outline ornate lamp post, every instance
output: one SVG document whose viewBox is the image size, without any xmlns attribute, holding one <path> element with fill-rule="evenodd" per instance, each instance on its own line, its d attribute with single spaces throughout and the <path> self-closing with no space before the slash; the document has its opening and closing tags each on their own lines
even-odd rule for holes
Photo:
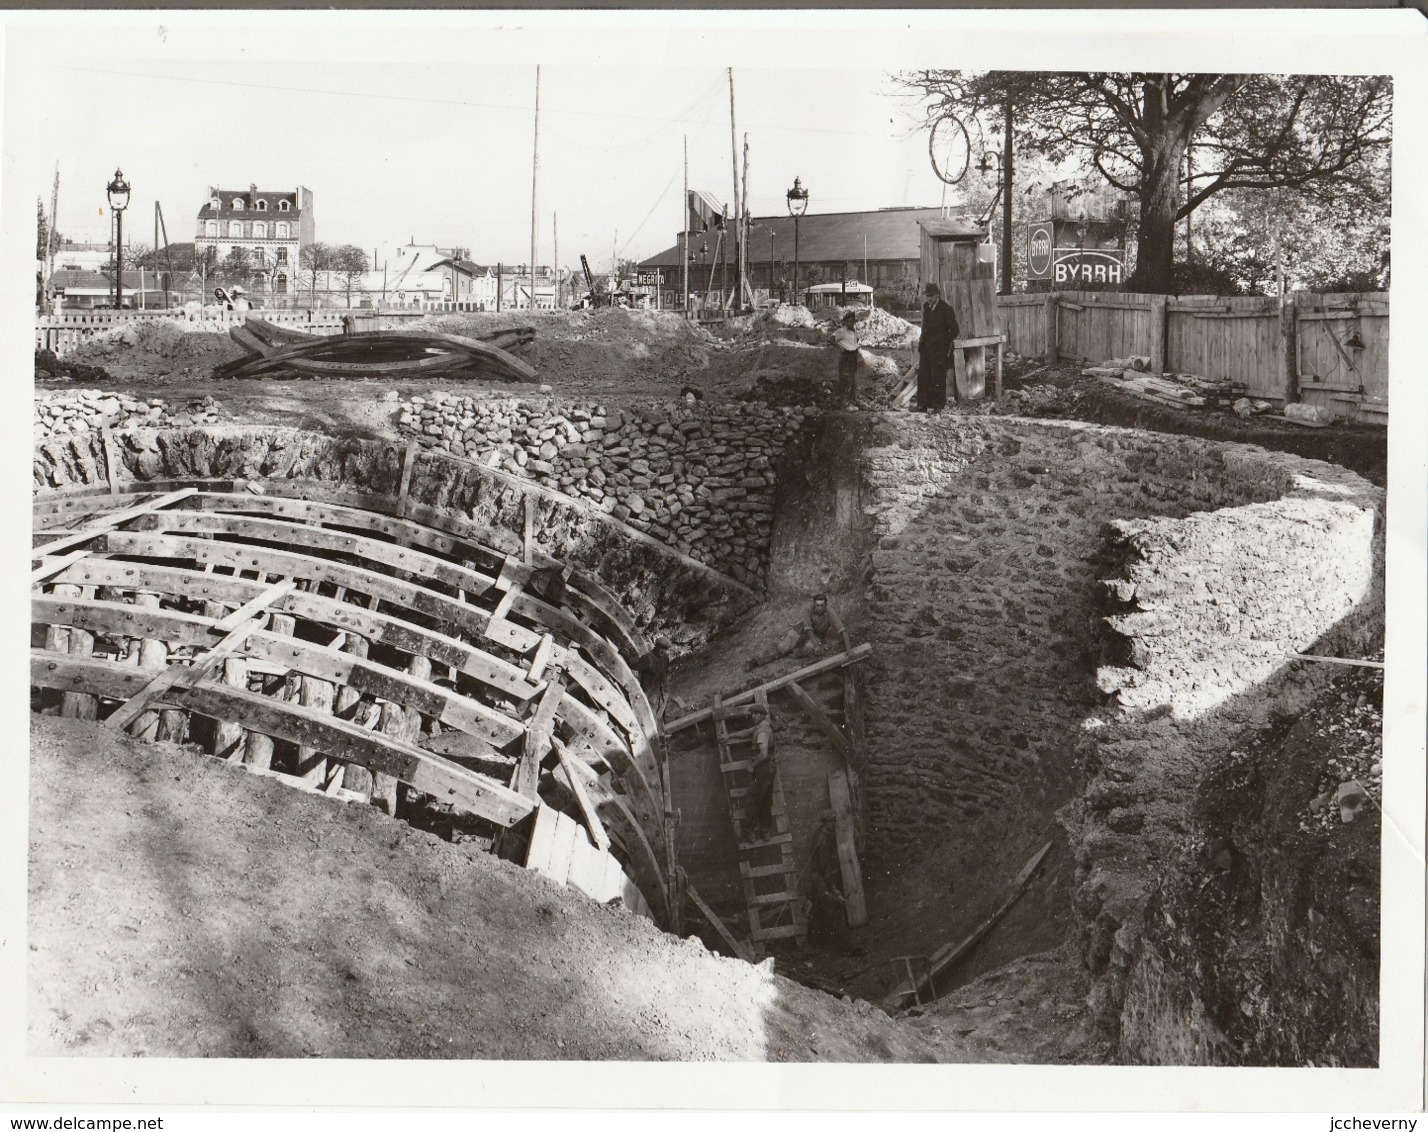
<svg viewBox="0 0 1428 1132">
<path fill-rule="evenodd" d="M 809 198 L 809 192 L 802 187 L 800 178 L 796 177 L 793 187 L 786 194 L 788 211 L 794 219 L 795 227 L 795 257 L 793 283 L 795 302 L 800 300 L 798 279 L 799 273 L 799 220 L 806 210 Z"/>
<path fill-rule="evenodd" d="M 115 256 L 116 266 L 115 299 L 115 309 L 122 309 L 123 246 L 122 241 L 122 213 L 127 208 L 130 197 L 131 187 L 123 178 L 121 170 L 116 169 L 115 179 L 107 185 L 107 195 L 116 223 Z"/>
</svg>

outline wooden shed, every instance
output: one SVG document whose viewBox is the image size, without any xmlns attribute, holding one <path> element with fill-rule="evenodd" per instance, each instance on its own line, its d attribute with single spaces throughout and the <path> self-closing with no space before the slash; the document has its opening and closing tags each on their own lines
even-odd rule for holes
<svg viewBox="0 0 1428 1132">
<path fill-rule="evenodd" d="M 956 377 L 958 390 L 965 399 L 983 396 L 987 369 L 986 348 L 995 345 L 997 366 L 994 394 L 1000 393 L 1000 316 L 995 299 L 996 280 L 995 245 L 987 242 L 988 230 L 962 219 L 948 218 L 921 221 L 921 276 L 923 283 L 937 282 L 945 299 L 953 308 L 959 324 Z"/>
</svg>

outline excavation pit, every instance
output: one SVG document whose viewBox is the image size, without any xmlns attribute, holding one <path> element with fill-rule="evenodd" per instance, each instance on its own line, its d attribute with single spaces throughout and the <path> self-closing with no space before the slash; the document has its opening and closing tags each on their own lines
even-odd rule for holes
<svg viewBox="0 0 1428 1132">
<path fill-rule="evenodd" d="M 491 616 L 523 567 L 554 561 L 574 567 L 569 618 L 596 635 L 624 667 L 582 639 L 584 661 L 623 697 L 631 729 L 583 683 L 570 696 L 629 747 L 650 744 L 643 786 L 610 762 L 592 764 L 633 815 L 650 852 L 631 851 L 635 833 L 616 838 L 615 855 L 657 921 L 668 924 L 668 877 L 678 868 L 736 934 L 744 911 L 716 749 L 699 727 L 676 732 L 665 755 L 631 664 L 657 630 L 673 633 L 681 658 L 672 691 L 692 711 L 749 686 L 741 662 L 799 615 L 807 595 L 824 588 L 870 658 L 834 676 L 811 676 L 804 689 L 851 742 L 845 753 L 790 692 L 771 692 L 791 843 L 797 863 L 808 860 L 830 805 L 829 772 L 847 773 L 870 921 L 853 943 L 871 962 L 836 964 L 837 988 L 882 1001 L 898 982 L 875 962 L 892 952 L 930 954 L 997 909 L 1018 869 L 1048 839 L 1054 846 L 1003 924 L 964 960 L 953 984 L 1072 939 L 1096 982 L 1091 1009 L 1112 1026 L 1137 986 L 1137 919 L 1172 858 L 1203 771 L 1244 733 L 1314 697 L 1324 673 L 1293 662 L 1297 652 L 1363 647 L 1381 626 L 1381 492 L 1341 469 L 1255 448 L 1091 426 L 1033 421 L 864 415 L 814 418 L 775 465 L 765 603 L 755 608 L 747 587 L 641 541 L 607 518 L 521 491 L 499 475 L 439 452 L 269 428 L 140 432 L 54 442 L 36 454 L 37 526 L 54 527 L 187 486 L 233 502 L 192 514 L 242 516 L 244 529 L 166 531 L 151 513 L 114 536 L 108 559 L 154 562 L 145 538 L 219 542 L 276 552 L 293 544 L 265 521 L 354 535 L 353 515 L 277 514 L 305 503 L 367 514 L 360 568 L 402 579 L 411 572 L 381 547 L 411 546 L 456 567 L 479 545 L 490 590 L 463 596 Z M 519 762 L 517 747 L 463 756 L 451 746 L 450 758 L 489 780 Z M 551 772 L 540 797 L 564 819 L 579 823 L 580 803 Z M 530 605 L 511 614 L 531 634 L 575 627 Z M 307 533 L 304 554 L 356 567 L 351 551 Z M 396 672 L 411 652 L 373 640 L 366 663 Z M 460 672 L 441 692 L 504 709 Z M 84 584 L 82 559 L 41 584 L 51 617 L 54 584 Z M 320 651 L 343 626 L 295 630 L 304 651 Z M 555 723 L 555 736 L 569 749 L 583 722 L 578 712 Z M 408 603 L 423 632 L 441 620 Z M 335 601 L 334 581 L 319 578 L 315 597 Z M 283 771 L 303 769 L 292 739 Z M 244 601 L 272 583 L 248 579 Z M 807 662 L 771 665 L 767 679 Z M 376 611 L 397 616 L 398 596 Z"/>
</svg>

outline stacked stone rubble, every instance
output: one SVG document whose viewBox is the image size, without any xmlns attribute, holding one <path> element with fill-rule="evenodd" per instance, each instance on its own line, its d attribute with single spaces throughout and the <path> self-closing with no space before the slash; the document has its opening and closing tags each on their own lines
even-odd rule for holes
<svg viewBox="0 0 1428 1132">
<path fill-rule="evenodd" d="M 67 435 L 97 430 L 106 424 L 112 428 L 155 427 L 168 423 L 165 402 L 158 398 L 136 398 L 127 394 L 106 392 L 96 389 L 81 389 L 36 394 L 34 408 L 35 438 L 37 442 L 59 435 Z"/>
<path fill-rule="evenodd" d="M 710 405 L 700 402 L 627 408 L 506 399 L 486 400 L 437 392 L 413 398 L 402 405 L 398 423 L 428 445 L 569 494 L 750 586 L 762 584 L 773 516 L 774 463 L 808 414 L 801 409 L 773 409 L 760 403 Z"/>
</svg>

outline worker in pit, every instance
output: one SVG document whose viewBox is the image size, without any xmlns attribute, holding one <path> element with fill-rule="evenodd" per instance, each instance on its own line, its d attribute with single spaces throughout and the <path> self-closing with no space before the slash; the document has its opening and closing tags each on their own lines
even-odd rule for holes
<svg viewBox="0 0 1428 1132">
<path fill-rule="evenodd" d="M 844 404 L 850 406 L 856 403 L 856 380 L 860 354 L 860 346 L 855 327 L 856 315 L 852 310 L 844 313 L 840 326 L 831 334 L 838 351 L 838 395 Z"/>
<path fill-rule="evenodd" d="M 946 404 L 948 393 L 948 372 L 954 368 L 955 340 L 961 335 L 955 311 L 943 298 L 939 284 L 930 282 L 925 287 L 926 300 L 922 312 L 921 334 L 919 340 L 916 403 L 919 412 L 939 412 Z M 954 376 L 951 383 L 954 400 L 958 397 Z"/>
<path fill-rule="evenodd" d="M 670 663 L 669 651 L 670 643 L 667 636 L 660 634 L 655 639 L 652 649 L 637 659 L 632 667 L 641 680 L 641 684 L 651 705 L 656 720 L 663 720 L 668 694 L 668 679 Z"/>
<path fill-rule="evenodd" d="M 744 798 L 743 841 L 748 842 L 765 840 L 774 833 L 771 809 L 773 783 L 777 768 L 774 752 L 774 738 L 768 707 L 763 704 L 756 704 L 749 710 L 754 722 L 750 728 L 730 734 L 729 739 L 748 738 L 752 749 L 748 793 Z"/>
<path fill-rule="evenodd" d="M 790 628 L 770 651 L 751 657 L 746 663 L 746 670 L 752 671 L 783 657 L 797 655 L 814 657 L 826 654 L 835 646 L 846 652 L 850 649 L 848 633 L 835 610 L 830 606 L 827 593 L 819 593 L 813 598 L 807 613 L 798 625 Z"/>
</svg>

